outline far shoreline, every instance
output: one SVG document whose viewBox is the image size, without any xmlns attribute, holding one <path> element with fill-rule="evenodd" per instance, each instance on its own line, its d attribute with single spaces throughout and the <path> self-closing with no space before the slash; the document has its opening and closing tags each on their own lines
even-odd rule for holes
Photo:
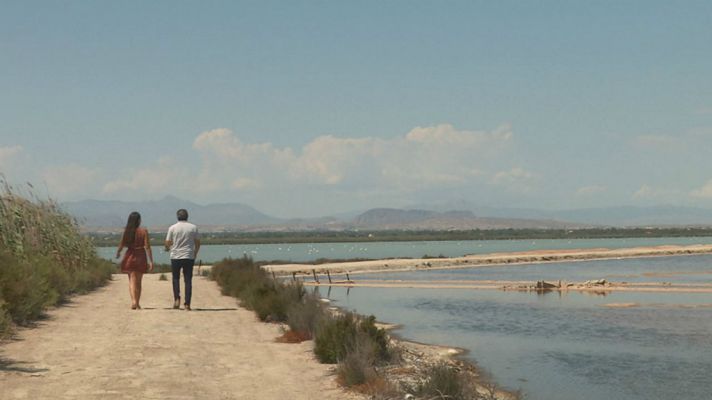
<svg viewBox="0 0 712 400">
<path fill-rule="evenodd" d="M 561 249 L 467 255 L 460 257 L 432 258 L 408 259 L 408 258 L 314 264 L 268 264 L 261 267 L 278 276 L 297 277 L 317 275 L 321 277 L 328 276 L 332 273 L 344 276 L 363 274 L 403 272 L 430 270 L 463 269 L 518 265 L 546 264 L 600 260 L 638 259 L 677 256 L 712 254 L 712 245 L 664 245 L 657 246 L 610 249 L 606 248 L 590 249 Z M 345 280 L 333 282 L 330 278 L 329 283 L 317 284 L 327 286 L 356 286 L 355 282 Z"/>
</svg>

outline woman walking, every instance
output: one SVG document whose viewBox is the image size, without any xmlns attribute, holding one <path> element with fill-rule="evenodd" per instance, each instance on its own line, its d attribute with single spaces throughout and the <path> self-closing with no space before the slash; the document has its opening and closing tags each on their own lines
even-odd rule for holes
<svg viewBox="0 0 712 400">
<path fill-rule="evenodd" d="M 153 270 L 153 260 L 148 231 L 144 228 L 139 228 L 141 221 L 141 215 L 137 212 L 131 212 L 129 217 L 116 253 L 116 259 L 120 258 L 121 252 L 125 246 L 127 250 L 121 262 L 121 271 L 128 274 L 129 280 L 129 287 L 132 304 L 130 309 L 141 309 L 140 304 L 142 278 L 144 273 Z"/>
</svg>

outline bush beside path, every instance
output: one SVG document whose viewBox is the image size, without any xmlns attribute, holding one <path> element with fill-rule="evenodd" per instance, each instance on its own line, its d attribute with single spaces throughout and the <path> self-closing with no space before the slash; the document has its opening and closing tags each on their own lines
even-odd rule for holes
<svg viewBox="0 0 712 400">
<path fill-rule="evenodd" d="M 74 297 L 68 305 L 50 311 L 48 319 L 38 323 L 38 327 L 18 330 L 16 339 L 0 345 L 0 384 L 3 399 L 122 399 L 126 398 L 167 399 L 360 399 L 358 395 L 345 391 L 336 384 L 332 366 L 320 364 L 314 358 L 311 341 L 295 344 L 276 343 L 274 339 L 283 333 L 278 325 L 260 323 L 254 313 L 238 307 L 234 298 L 221 295 L 216 283 L 201 277 L 194 278 L 193 311 L 172 310 L 171 281 L 160 281 L 158 275 L 144 276 L 142 301 L 143 310 L 131 311 L 126 276 L 114 274 L 114 281 L 90 295 Z"/>
</svg>

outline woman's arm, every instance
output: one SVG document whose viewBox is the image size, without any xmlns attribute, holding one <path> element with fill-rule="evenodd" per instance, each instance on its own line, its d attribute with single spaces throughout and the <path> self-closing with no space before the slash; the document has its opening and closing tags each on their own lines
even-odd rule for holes
<svg viewBox="0 0 712 400">
<path fill-rule="evenodd" d="M 149 264 L 149 271 L 153 271 L 154 265 L 151 246 L 150 245 L 150 239 L 148 231 L 146 229 L 145 241 L 144 245 L 146 253 L 147 253 Z"/>
<path fill-rule="evenodd" d="M 124 240 L 125 230 L 122 234 L 119 245 L 117 249 L 116 256 L 117 259 L 120 258 L 120 254 L 122 250 L 124 247 Z"/>
</svg>

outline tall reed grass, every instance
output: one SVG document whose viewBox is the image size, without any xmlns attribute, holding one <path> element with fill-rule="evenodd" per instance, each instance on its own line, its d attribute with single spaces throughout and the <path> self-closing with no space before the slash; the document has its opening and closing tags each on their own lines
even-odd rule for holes
<svg viewBox="0 0 712 400">
<path fill-rule="evenodd" d="M 52 200 L 42 200 L 30 193 L 22 196 L 0 176 L 0 337 L 10 334 L 13 323 L 22 325 L 38 318 L 46 307 L 59 304 L 72 294 L 86 292 L 104 284 L 111 276 L 113 268 L 111 263 L 98 257 L 91 240 L 80 235 L 77 222 Z"/>
</svg>

